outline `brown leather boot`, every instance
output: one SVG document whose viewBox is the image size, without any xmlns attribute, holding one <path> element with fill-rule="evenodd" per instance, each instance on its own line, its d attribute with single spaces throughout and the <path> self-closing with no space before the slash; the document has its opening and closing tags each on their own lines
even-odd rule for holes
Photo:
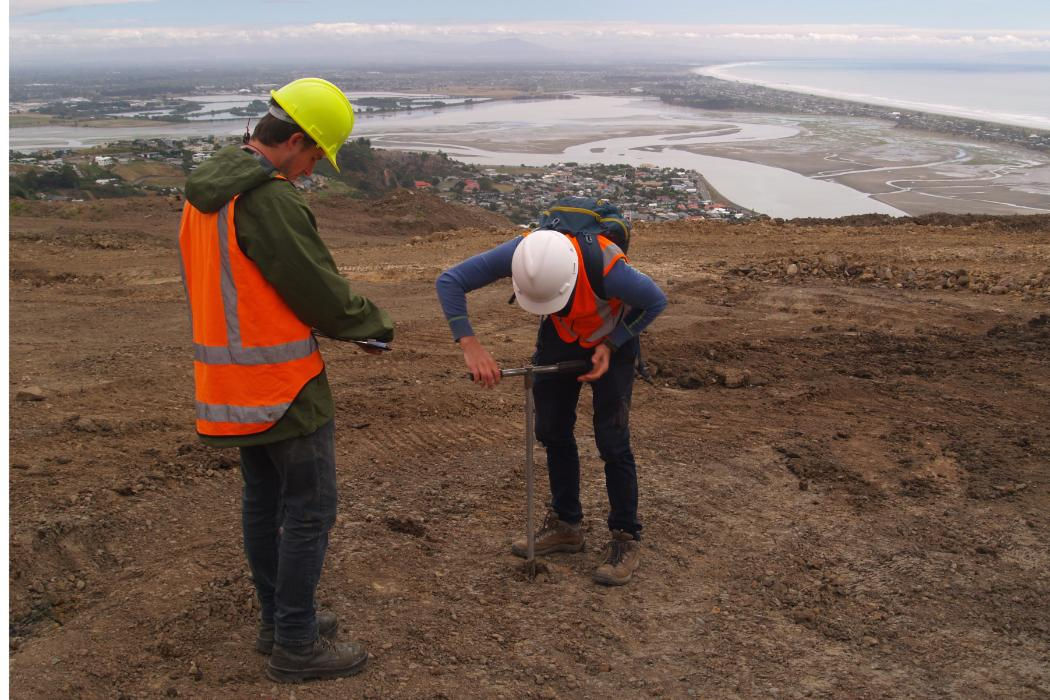
<svg viewBox="0 0 1050 700">
<path fill-rule="evenodd" d="M 624 585 L 630 581 L 634 572 L 640 564 L 640 544 L 629 532 L 614 530 L 610 532 L 612 537 L 605 550 L 605 562 L 595 570 L 593 577 L 596 582 L 606 585 Z"/>
<path fill-rule="evenodd" d="M 363 670 L 368 660 L 368 654 L 363 645 L 356 642 L 336 642 L 320 636 L 314 643 L 301 648 L 284 647 L 280 644 L 275 644 L 265 674 L 272 680 L 284 683 L 296 683 L 313 679 L 327 679 L 351 676 Z"/>
<path fill-rule="evenodd" d="M 535 556 L 544 555 L 555 552 L 579 552 L 585 547 L 581 524 L 571 524 L 560 520 L 554 511 L 548 512 L 540 529 L 535 535 L 534 548 Z M 527 538 L 523 537 L 513 542 L 511 549 L 513 554 L 523 558 L 527 557 Z"/>
<path fill-rule="evenodd" d="M 255 645 L 256 650 L 263 654 L 271 654 L 274 644 L 275 627 L 273 623 L 267 623 L 259 622 L 258 633 Z M 331 639 L 335 639 L 338 629 L 338 619 L 334 613 L 324 610 L 318 610 L 316 614 L 319 635 Z"/>
</svg>

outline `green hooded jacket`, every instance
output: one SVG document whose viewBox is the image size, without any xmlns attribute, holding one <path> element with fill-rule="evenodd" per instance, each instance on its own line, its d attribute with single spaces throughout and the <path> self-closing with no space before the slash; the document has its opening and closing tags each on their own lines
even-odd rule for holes
<svg viewBox="0 0 1050 700">
<path fill-rule="evenodd" d="M 389 342 L 393 337 L 393 325 L 389 315 L 366 298 L 353 294 L 347 281 L 339 272 L 330 253 L 318 234 L 315 218 L 300 193 L 290 181 L 273 178 L 274 167 L 264 158 L 239 146 L 232 146 L 221 150 L 191 173 L 185 187 L 186 200 L 204 213 L 216 212 L 239 193 L 234 213 L 238 244 L 297 316 L 304 322 L 325 335 L 346 340 L 372 338 Z M 259 445 L 310 434 L 334 417 L 334 404 L 326 374 L 324 370 L 305 385 L 282 418 L 268 430 L 253 435 L 221 437 L 199 435 L 204 444 L 220 447 Z"/>
</svg>

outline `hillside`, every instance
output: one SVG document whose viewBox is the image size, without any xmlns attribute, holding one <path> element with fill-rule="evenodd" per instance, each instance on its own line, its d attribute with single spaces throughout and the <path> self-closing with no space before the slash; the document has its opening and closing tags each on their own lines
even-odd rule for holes
<svg viewBox="0 0 1050 700">
<path fill-rule="evenodd" d="M 477 167 L 453 160 L 443 153 L 415 152 L 372 148 L 368 138 L 359 138 L 348 142 L 339 154 L 340 173 L 336 173 L 326 162 L 318 163 L 317 172 L 346 184 L 363 195 L 374 197 L 398 187 L 410 189 L 415 181 L 422 180 L 435 182 L 441 178 L 451 176 L 468 177 L 477 172 Z"/>
<path fill-rule="evenodd" d="M 56 158 L 50 153 L 16 153 L 17 160 L 9 169 L 9 185 L 11 196 L 20 200 L 34 201 L 41 199 L 73 201 L 128 197 L 139 195 L 153 196 L 182 189 L 188 170 L 196 166 L 195 156 L 208 155 L 212 149 L 236 143 L 236 139 L 220 140 L 208 138 L 195 143 L 166 144 L 163 140 L 115 142 L 73 155 Z M 443 153 L 412 152 L 372 148 L 368 138 L 358 138 L 349 142 L 339 153 L 340 173 L 324 160 L 317 164 L 316 173 L 334 182 L 325 183 L 331 190 L 364 198 L 378 198 L 400 188 L 412 188 L 416 181 L 435 183 L 446 177 L 478 177 L 478 167 L 450 159 Z M 116 159 L 116 163 L 99 164 L 98 158 Z"/>
<path fill-rule="evenodd" d="M 1050 691 L 1050 352 L 1050 218 L 689 223 L 638 226 L 631 259 L 667 291 L 671 305 L 642 341 L 655 383 L 636 383 L 632 416 L 645 534 L 642 569 L 629 587 L 605 590 L 589 580 L 603 541 L 605 494 L 585 395 L 577 430 L 581 446 L 587 553 L 549 557 L 550 572 L 530 583 L 507 545 L 524 528 L 522 385 L 510 378 L 490 392 L 470 384 L 434 297 L 433 280 L 443 268 L 516 234 L 510 222 L 488 213 L 401 191 L 379 202 L 315 197 L 321 231 L 353 287 L 389 309 L 397 323 L 396 351 L 375 358 L 329 340 L 322 344 L 336 399 L 340 505 L 319 598 L 374 655 L 367 672 L 353 679 L 278 689 L 262 675 L 264 660 L 251 649 L 256 609 L 240 542 L 238 454 L 200 447 L 192 430 L 191 348 L 174 244 L 181 203 L 161 196 L 73 203 L 23 202 L 10 218 L 10 694 L 17 698 L 292 697 L 302 698 L 535 697 L 1045 697 Z M 528 361 L 535 321 L 507 302 L 506 282 L 471 294 L 471 314 L 480 337 L 505 367 Z"/>
</svg>

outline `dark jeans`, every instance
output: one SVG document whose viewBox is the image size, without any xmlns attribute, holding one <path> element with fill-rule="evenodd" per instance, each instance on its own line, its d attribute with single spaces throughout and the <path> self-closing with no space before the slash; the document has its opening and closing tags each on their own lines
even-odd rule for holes
<svg viewBox="0 0 1050 700">
<path fill-rule="evenodd" d="M 265 445 L 240 448 L 243 480 L 242 519 L 245 549 L 260 603 L 262 621 L 275 623 L 275 641 L 283 646 L 300 646 L 313 642 L 318 636 L 314 595 L 322 570 L 328 542 L 328 533 L 335 520 L 337 503 L 334 450 L 334 423 L 330 421 L 312 434 Z"/>
<path fill-rule="evenodd" d="M 637 469 L 630 445 L 629 416 L 634 374 L 634 364 L 638 351 L 638 342 L 635 338 L 613 353 L 607 373 L 592 384 L 594 434 L 599 453 L 605 464 L 606 487 L 610 506 L 607 523 L 610 530 L 621 530 L 639 537 L 642 528 L 637 515 L 638 498 Z M 582 385 L 575 374 L 537 374 L 533 391 L 536 409 L 536 437 L 546 448 L 553 509 L 564 522 L 579 523 L 583 517 L 580 495 L 580 461 L 574 433 L 577 406 Z M 590 360 L 594 350 L 561 341 L 549 320 L 541 324 L 533 363 L 539 365 L 579 359 Z"/>
</svg>

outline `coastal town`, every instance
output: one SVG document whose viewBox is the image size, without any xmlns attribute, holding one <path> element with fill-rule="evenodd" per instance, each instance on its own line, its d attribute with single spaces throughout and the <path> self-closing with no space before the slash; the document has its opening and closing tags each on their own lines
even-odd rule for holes
<svg viewBox="0 0 1050 700">
<path fill-rule="evenodd" d="M 429 166 L 402 167 L 398 172 L 387 165 L 399 155 L 372 147 L 366 138 L 352 143 L 359 162 L 380 172 L 382 187 L 355 187 L 354 172 L 339 175 L 325 165 L 296 185 L 319 195 L 338 193 L 354 196 L 373 196 L 398 188 L 429 191 L 445 199 L 487 209 L 527 227 L 544 207 L 563 196 L 585 196 L 613 199 L 630 219 L 637 221 L 665 221 L 696 218 L 734 221 L 752 218 L 756 214 L 724 200 L 697 171 L 650 166 L 559 164 L 546 167 L 480 167 L 458 162 L 441 153 L 422 158 Z M 25 199 L 76 200 L 155 194 L 179 195 L 186 175 L 221 147 L 235 142 L 212 137 L 189 140 L 145 139 L 115 143 L 87 150 L 65 149 L 27 153 L 11 151 L 9 163 L 12 196 Z"/>
<path fill-rule="evenodd" d="M 665 221 L 697 218 L 736 220 L 752 218 L 754 213 L 722 200 L 696 171 L 648 166 L 586 165 L 567 163 L 546 168 L 536 167 L 484 168 L 478 178 L 445 178 L 435 185 L 425 181 L 417 181 L 412 184 L 417 189 L 435 190 L 446 198 L 498 212 L 523 226 L 528 226 L 540 211 L 558 198 L 570 196 L 584 196 L 610 199 L 618 205 L 629 219 L 636 221 Z"/>
</svg>

